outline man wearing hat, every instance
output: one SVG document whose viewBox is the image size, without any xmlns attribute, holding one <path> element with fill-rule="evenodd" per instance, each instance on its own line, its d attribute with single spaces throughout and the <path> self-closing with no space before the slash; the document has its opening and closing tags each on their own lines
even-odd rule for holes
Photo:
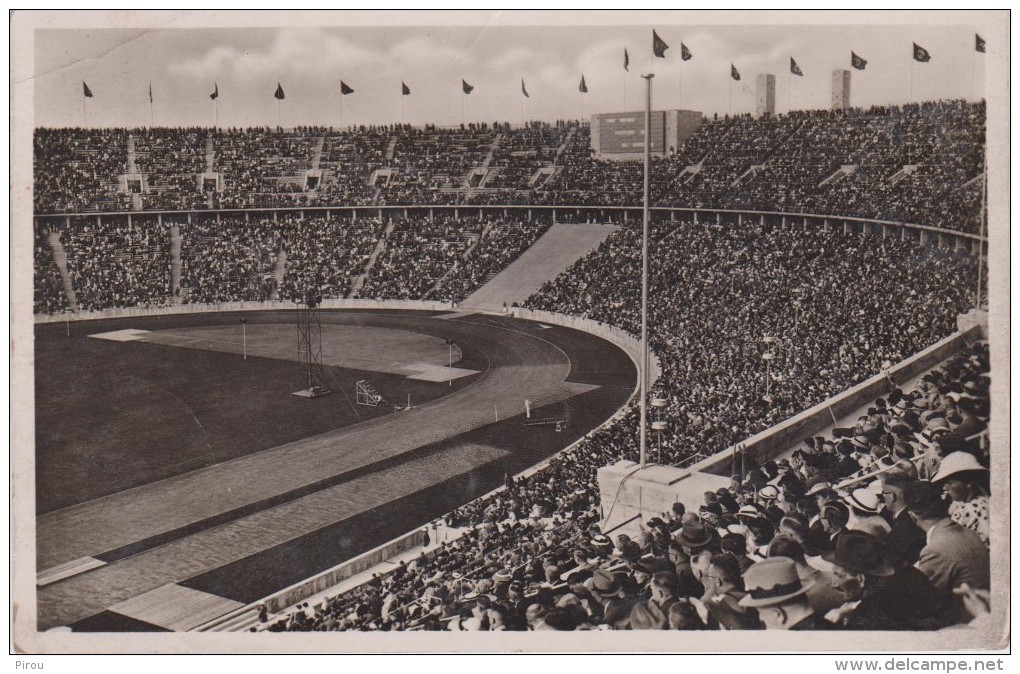
<svg viewBox="0 0 1020 674">
<path fill-rule="evenodd" d="M 612 615 L 629 616 L 633 607 L 638 601 L 633 595 L 625 591 L 623 580 L 620 575 L 614 574 L 603 569 L 599 569 L 594 572 L 591 582 L 590 592 L 603 607 L 603 613 L 607 618 Z"/>
<path fill-rule="evenodd" d="M 756 609 L 760 620 L 767 630 L 816 630 L 833 629 L 834 625 L 815 613 L 809 604 L 807 593 L 813 581 L 802 581 L 792 560 L 784 557 L 772 557 L 752 565 L 744 575 L 746 594 L 738 602 L 742 606 Z"/>
<path fill-rule="evenodd" d="M 846 629 L 863 630 L 928 630 L 942 628 L 946 623 L 944 599 L 927 578 L 914 567 L 893 568 L 886 563 L 883 557 L 884 546 L 880 539 L 866 532 L 847 530 L 838 535 L 834 550 L 821 556 L 832 565 L 833 587 L 844 594 L 847 603 L 826 615 L 826 619 Z"/>
<path fill-rule="evenodd" d="M 680 532 L 673 537 L 683 548 L 686 553 L 690 555 L 712 545 L 714 540 L 713 533 L 714 531 L 700 521 L 692 521 L 684 524 L 681 528 Z"/>
</svg>

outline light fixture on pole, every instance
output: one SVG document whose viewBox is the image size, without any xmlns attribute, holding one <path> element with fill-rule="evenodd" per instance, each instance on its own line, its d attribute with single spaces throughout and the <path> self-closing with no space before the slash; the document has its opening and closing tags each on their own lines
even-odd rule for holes
<svg viewBox="0 0 1020 674">
<path fill-rule="evenodd" d="M 657 431 L 657 460 L 660 465 L 663 465 L 662 454 L 662 433 L 667 427 L 667 423 L 662 417 L 662 412 L 669 402 L 665 399 L 660 397 L 653 397 L 650 403 L 652 407 L 656 409 L 656 419 L 651 425 L 652 430 Z"/>
<path fill-rule="evenodd" d="M 764 400 L 771 403 L 773 401 L 771 395 L 771 385 L 770 364 L 775 356 L 771 351 L 768 351 L 762 355 L 762 360 L 766 361 L 766 393 Z M 776 343 L 776 338 L 772 336 L 765 336 L 762 341 L 766 344 L 770 346 Z"/>
<path fill-rule="evenodd" d="M 247 357 L 246 354 L 246 329 L 247 319 L 241 319 L 240 321 L 242 325 L 242 336 L 243 354 L 243 358 L 245 361 Z"/>
</svg>

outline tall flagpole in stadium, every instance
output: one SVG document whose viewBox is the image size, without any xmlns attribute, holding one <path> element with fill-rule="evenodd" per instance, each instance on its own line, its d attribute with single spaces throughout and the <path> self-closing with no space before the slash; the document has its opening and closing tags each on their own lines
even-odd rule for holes
<svg viewBox="0 0 1020 674">
<path fill-rule="evenodd" d="M 641 342 L 642 346 L 640 374 L 640 465 L 643 470 L 646 466 L 647 412 L 647 396 L 649 353 L 647 329 L 648 275 L 649 204 L 650 198 L 650 137 L 651 115 L 651 81 L 655 74 L 643 74 L 642 76 L 646 81 L 646 104 L 644 126 L 644 174 L 643 197 L 642 269 L 641 310 Z"/>
</svg>

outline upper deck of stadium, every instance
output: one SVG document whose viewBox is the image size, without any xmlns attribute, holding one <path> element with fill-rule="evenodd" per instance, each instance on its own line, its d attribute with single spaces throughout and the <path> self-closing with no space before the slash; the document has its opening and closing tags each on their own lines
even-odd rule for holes
<svg viewBox="0 0 1020 674">
<path fill-rule="evenodd" d="M 278 208 L 462 205 L 638 206 L 641 202 L 642 165 L 639 161 L 607 160 L 594 155 L 588 122 L 466 124 L 455 128 L 390 125 L 338 128 L 39 128 L 34 138 L 34 208 L 36 215 L 155 211 L 188 211 Z M 781 115 L 708 117 L 686 141 L 652 162 L 651 206 L 661 207 L 736 209 L 862 217 L 977 233 L 980 214 L 981 175 L 985 151 L 985 103 L 953 100 L 863 109 L 799 111 Z"/>
</svg>

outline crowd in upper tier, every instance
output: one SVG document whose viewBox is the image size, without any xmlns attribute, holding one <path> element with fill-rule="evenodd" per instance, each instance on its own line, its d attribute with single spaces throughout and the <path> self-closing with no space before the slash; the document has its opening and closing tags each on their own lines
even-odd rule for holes
<svg viewBox="0 0 1020 674">
<path fill-rule="evenodd" d="M 278 207 L 453 204 L 559 204 L 593 206 L 639 205 L 642 197 L 642 163 L 593 156 L 589 126 L 585 122 L 561 121 L 551 124 L 470 124 L 455 128 L 397 125 L 334 129 L 311 127 L 292 129 L 39 129 L 35 136 L 35 211 L 49 213 L 158 209 L 180 210 Z M 939 101 L 920 104 L 839 111 L 796 111 L 781 115 L 708 117 L 689 138 L 652 162 L 652 202 L 659 206 L 748 209 L 867 217 L 973 231 L 979 229 L 985 128 L 985 103 Z"/>
<path fill-rule="evenodd" d="M 670 511 L 640 522 L 635 533 L 606 536 L 599 528 L 596 469 L 617 460 L 633 437 L 619 426 L 600 431 L 554 458 L 548 466 L 450 514 L 446 523 L 463 529 L 463 535 L 440 545 L 353 590 L 271 616 L 264 608 L 255 631 L 418 630 L 436 631 L 733 630 L 933 630 L 965 626 L 978 629 L 990 614 L 989 457 L 985 434 L 989 409 L 989 350 L 978 343 L 926 375 L 917 386 L 881 397 L 852 424 L 806 440 L 788 459 L 738 462 L 728 486 L 705 492 L 699 503 L 675 503 Z"/>
</svg>

